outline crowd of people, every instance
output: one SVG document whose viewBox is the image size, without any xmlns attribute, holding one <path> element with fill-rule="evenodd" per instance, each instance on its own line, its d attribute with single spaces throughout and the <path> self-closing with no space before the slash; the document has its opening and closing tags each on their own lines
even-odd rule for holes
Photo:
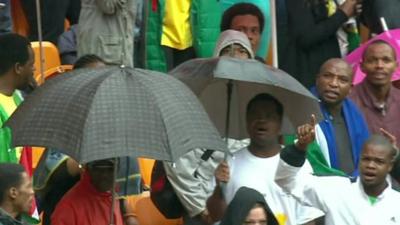
<svg viewBox="0 0 400 225">
<path fill-rule="evenodd" d="M 322 120 L 318 122 L 314 115 L 308 115 L 311 121 L 298 127 L 293 134 L 281 134 L 285 107 L 272 93 L 259 93 L 248 102 L 245 115 L 248 139 L 234 140 L 226 136 L 229 154 L 205 149 L 194 149 L 173 162 L 162 162 L 161 165 L 183 209 L 182 218 L 185 225 L 233 224 L 304 225 L 363 225 L 400 224 L 400 212 L 396 206 L 400 203 L 400 155 L 397 145 L 400 135 L 400 91 L 392 84 L 392 77 L 399 65 L 396 48 L 384 40 L 374 40 L 367 45 L 360 60 L 360 68 L 366 76 L 361 83 L 353 86 L 354 70 L 344 57 L 360 44 L 358 27 L 360 15 L 365 26 L 373 23 L 363 10 L 364 3 L 356 0 L 285 0 L 278 4 L 279 15 L 284 16 L 285 45 L 280 44 L 280 67 L 304 85 L 319 101 Z M 257 60 L 260 64 L 265 63 L 266 55 L 260 55 L 261 36 L 269 20 L 256 4 L 244 2 L 236 3 L 218 15 L 216 8 L 218 2 L 190 1 L 174 4 L 167 0 L 147 2 L 128 0 L 68 0 L 57 6 L 66 9 L 56 17 L 61 21 L 70 16 L 73 25 L 71 59 L 75 69 L 94 69 L 110 65 L 142 66 L 148 69 L 166 71 L 193 57 L 232 57 L 244 60 Z M 10 128 L 3 126 L 18 106 L 36 85 L 33 78 L 35 56 L 28 38 L 11 32 L 12 23 L 2 23 L 11 16 L 9 12 L 10 1 L 0 1 L 0 34 L 0 225 L 30 224 L 35 213 L 35 205 L 42 216 L 42 224 L 65 225 L 83 225 L 110 224 L 110 217 L 116 225 L 139 225 L 135 211 L 121 195 L 113 197 L 115 168 L 119 168 L 123 159 L 133 162 L 131 174 L 136 174 L 131 195 L 139 194 L 145 189 L 140 181 L 137 158 L 97 160 L 81 166 L 73 159 L 53 149 L 46 149 L 35 171 L 32 171 L 31 152 L 29 147 L 13 147 Z M 49 25 L 56 34 L 44 30 L 46 39 L 55 43 L 66 38 L 54 21 Z M 43 1 L 42 8 L 46 11 L 54 1 Z M 215 21 L 204 22 L 207 11 Z M 28 37 L 33 41 L 37 29 Z M 25 1 L 26 6 L 34 1 Z M 371 32 L 380 32 L 374 27 Z M 145 62 L 139 63 L 142 55 Z"/>
</svg>

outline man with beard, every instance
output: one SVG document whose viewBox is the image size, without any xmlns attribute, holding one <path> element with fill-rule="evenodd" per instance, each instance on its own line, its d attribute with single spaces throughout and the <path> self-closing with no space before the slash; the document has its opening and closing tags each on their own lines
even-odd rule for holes
<svg viewBox="0 0 400 225">
<path fill-rule="evenodd" d="M 25 89 L 29 86 L 33 79 L 34 65 L 34 54 L 29 41 L 25 37 L 15 34 L 9 33 L 11 34 L 5 34 L 0 36 L 0 127 L 4 124 L 9 117 L 15 110 L 22 100 L 22 96 L 19 90 Z M 11 138 L 9 128 L 0 128 L 0 158 L 0 162 L 11 162 L 18 163 L 18 152 L 15 148 L 11 148 L 10 144 Z"/>
</svg>

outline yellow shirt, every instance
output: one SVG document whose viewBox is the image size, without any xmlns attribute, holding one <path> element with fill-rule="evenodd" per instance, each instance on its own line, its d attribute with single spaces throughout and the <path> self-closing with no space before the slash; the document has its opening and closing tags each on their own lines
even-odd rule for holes
<svg viewBox="0 0 400 225">
<path fill-rule="evenodd" d="M 12 96 L 8 96 L 0 93 L 0 103 L 3 108 L 7 114 L 8 115 L 10 116 L 16 109 L 17 107 L 16 103 L 15 103 L 13 95 Z"/>
<path fill-rule="evenodd" d="M 327 10 L 328 12 L 328 16 L 329 16 L 333 15 L 336 11 L 336 2 L 335 4 L 334 0 L 328 0 L 326 3 Z"/>
<path fill-rule="evenodd" d="M 14 100 L 14 96 L 15 92 L 12 96 L 8 96 L 0 93 L 0 102 L 1 106 L 7 114 L 9 116 L 16 110 L 17 106 Z M 22 151 L 22 147 L 17 147 L 16 150 L 17 158 L 19 161 Z M 0 124 L 1 127 L 3 125 L 1 124 Z"/>
<path fill-rule="evenodd" d="M 190 22 L 190 12 L 191 0 L 165 0 L 165 14 L 163 20 L 162 32 L 161 41 L 161 45 L 167 46 L 175 49 L 182 50 L 192 46 L 192 36 Z"/>
</svg>

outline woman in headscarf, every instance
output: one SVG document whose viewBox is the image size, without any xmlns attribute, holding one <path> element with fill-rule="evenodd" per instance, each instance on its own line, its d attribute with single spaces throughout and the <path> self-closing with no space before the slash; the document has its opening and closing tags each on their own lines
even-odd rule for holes
<svg viewBox="0 0 400 225">
<path fill-rule="evenodd" d="M 233 30 L 226 30 L 220 34 L 219 38 L 214 51 L 214 55 L 215 57 L 222 56 L 228 56 L 243 59 L 252 59 L 254 58 L 254 54 L 252 50 L 251 45 L 249 40 L 245 34 L 241 32 Z"/>
<path fill-rule="evenodd" d="M 220 225 L 234 225 L 255 224 L 257 223 L 263 225 L 277 225 L 279 224 L 265 200 L 264 196 L 256 190 L 246 187 L 241 187 L 236 193 L 234 198 L 228 206 L 224 216 L 221 221 Z"/>
</svg>

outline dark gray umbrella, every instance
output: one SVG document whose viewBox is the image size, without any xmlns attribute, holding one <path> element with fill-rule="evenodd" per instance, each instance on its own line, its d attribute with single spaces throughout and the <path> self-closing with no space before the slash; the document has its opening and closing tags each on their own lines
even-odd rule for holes
<svg viewBox="0 0 400 225">
<path fill-rule="evenodd" d="M 218 58 L 196 59 L 185 62 L 170 72 L 174 76 L 189 86 L 192 90 L 199 98 L 217 128 L 223 136 L 238 139 L 247 138 L 247 133 L 245 119 L 246 107 L 249 100 L 259 93 L 269 93 L 278 99 L 284 105 L 284 117 L 282 133 L 293 133 L 295 127 L 308 122 L 311 114 L 315 114 L 317 118 L 322 118 L 317 98 L 295 79 L 283 71 L 270 67 L 255 60 L 243 60 L 227 57 L 220 57 Z"/>
<path fill-rule="evenodd" d="M 113 67 L 107 67 L 100 69 L 77 70 L 51 79 L 32 93 L 18 108 L 7 122 L 6 126 L 10 126 L 12 131 L 12 142 L 14 146 L 40 146 L 58 149 L 82 163 L 90 161 L 121 156 L 144 157 L 173 161 L 187 152 L 195 148 L 203 148 L 223 151 L 227 148 L 194 94 L 182 83 L 170 76 L 158 72 L 136 69 Z"/>
</svg>

